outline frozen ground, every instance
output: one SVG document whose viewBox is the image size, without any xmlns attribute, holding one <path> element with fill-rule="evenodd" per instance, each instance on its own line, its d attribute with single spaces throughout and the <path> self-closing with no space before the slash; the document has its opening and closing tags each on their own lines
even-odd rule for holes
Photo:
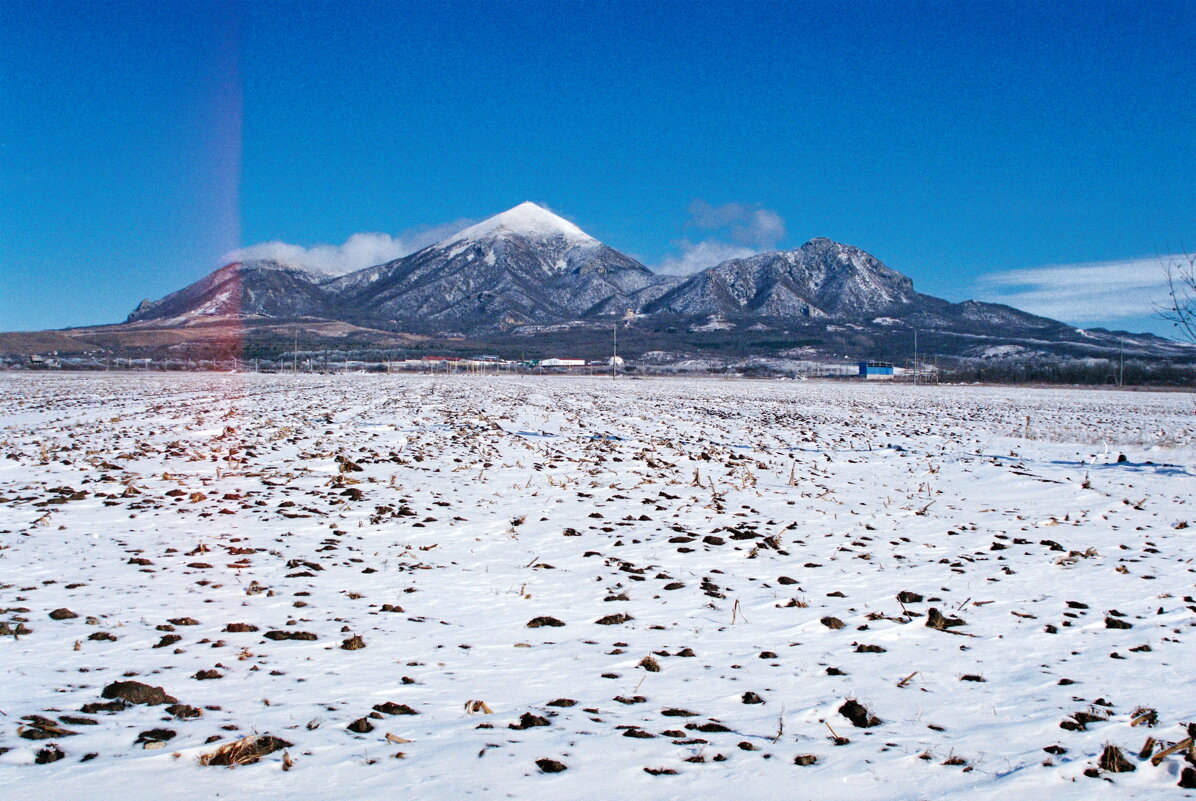
<svg viewBox="0 0 1196 801">
<path fill-rule="evenodd" d="M 71 799 L 264 798 L 809 799 L 1064 799 L 1182 797 L 1183 752 L 1153 764 L 1136 756 L 1147 738 L 1174 744 L 1196 718 L 1196 419 L 1189 394 L 763 382 L 390 376 L 0 376 L 0 631 L 28 633 L 0 637 L 0 778 L 9 797 Z M 284 739 L 291 745 L 240 768 L 201 766 L 198 757 L 254 732 Z M 178 705 L 110 704 L 103 689 L 124 678 L 162 687 Z M 1136 771 L 1090 776 L 1105 743 L 1120 746 Z M 851 698 L 881 722 L 860 728 L 839 710 Z M 1157 726 L 1130 725 L 1138 706 L 1157 710 Z M 308 632 L 314 639 L 267 639 L 269 632 Z M 567 770 L 543 773 L 539 759 L 556 760 Z M 928 627 L 940 615 L 963 625 Z M 565 624 L 528 627 L 539 616 Z M 64 757 L 36 765 L 39 751 Z"/>
</svg>

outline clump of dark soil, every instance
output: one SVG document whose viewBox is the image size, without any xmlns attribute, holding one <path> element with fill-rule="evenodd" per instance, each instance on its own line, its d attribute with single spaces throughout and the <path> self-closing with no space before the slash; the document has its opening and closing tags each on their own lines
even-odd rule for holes
<svg viewBox="0 0 1196 801">
<path fill-rule="evenodd" d="M 156 705 L 177 703 L 177 699 L 165 693 L 161 686 L 152 686 L 136 681 L 116 681 L 105 687 L 102 693 L 102 698 L 117 699 L 134 704 Z"/>
</svg>

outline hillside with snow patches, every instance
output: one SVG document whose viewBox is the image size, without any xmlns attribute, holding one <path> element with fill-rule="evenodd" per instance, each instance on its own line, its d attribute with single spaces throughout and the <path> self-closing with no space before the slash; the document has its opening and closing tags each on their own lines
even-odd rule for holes
<svg viewBox="0 0 1196 801">
<path fill-rule="evenodd" d="M 135 800 L 182 794 L 247 799 L 423 798 L 734 799 L 1139 799 L 1196 795 L 1188 726 L 1196 721 L 1196 573 L 1192 553 L 1196 444 L 1190 396 L 1181 394 L 785 382 L 579 379 L 477 376 L 7 375 L 0 378 L 0 707 L 0 769 L 12 797 Z"/>
<path fill-rule="evenodd" d="M 658 339 L 648 349 L 693 349 L 685 335 L 718 325 L 732 344 L 749 332 L 773 331 L 777 337 L 755 337 L 765 345 L 745 345 L 746 351 L 814 345 L 829 353 L 877 358 L 878 342 L 910 339 L 914 330 L 920 331 L 940 354 L 983 358 L 990 348 L 1021 347 L 1023 353 L 1097 359 L 1124 350 L 1126 337 L 1099 331 L 1085 331 L 1005 306 L 974 301 L 954 303 L 916 292 L 912 280 L 860 249 L 820 237 L 795 249 L 730 260 L 687 277 L 657 274 L 636 260 L 591 237 L 574 224 L 533 203 L 525 202 L 409 255 L 335 278 L 275 260 L 234 263 L 159 301 L 143 301 L 126 320 L 132 330 L 210 325 L 213 320 L 240 320 L 248 328 L 286 320 L 335 320 L 377 331 L 400 331 L 429 336 L 466 335 L 500 342 L 539 336 L 547 324 L 575 330 L 597 330 L 619 320 Z M 1131 344 L 1132 354 L 1149 358 L 1194 356 L 1194 348 L 1144 334 Z"/>
</svg>

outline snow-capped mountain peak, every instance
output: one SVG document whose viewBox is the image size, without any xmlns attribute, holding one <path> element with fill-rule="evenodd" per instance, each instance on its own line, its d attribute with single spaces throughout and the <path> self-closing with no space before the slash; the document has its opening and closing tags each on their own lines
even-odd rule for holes
<svg viewBox="0 0 1196 801">
<path fill-rule="evenodd" d="M 478 241 L 498 237 L 506 234 L 515 235 L 534 240 L 545 240 L 559 237 L 572 244 L 597 243 L 594 239 L 572 223 L 530 201 L 518 205 L 442 240 L 442 245 L 463 241 Z"/>
<path fill-rule="evenodd" d="M 645 331 L 667 343 L 667 334 L 727 330 L 726 346 L 757 348 L 756 332 L 775 330 L 759 347 L 806 341 L 867 356 L 897 353 L 910 330 L 937 331 L 935 346 L 947 353 L 971 353 L 977 347 L 985 358 L 1004 355 L 984 348 L 1014 345 L 1067 355 L 1093 355 L 1132 343 L 1101 331 L 1076 333 L 1073 327 L 997 305 L 974 302 L 953 303 L 916 292 L 910 279 L 859 248 L 818 237 L 793 250 L 768 252 L 726 261 L 687 277 L 657 275 L 638 261 L 594 239 L 572 223 L 534 203 L 525 202 L 415 252 L 341 276 L 325 276 L 301 264 L 301 259 L 270 258 L 237 260 L 159 301 L 144 301 L 127 317 L 128 324 L 169 326 L 205 325 L 218 318 L 269 320 L 321 319 L 372 328 L 422 334 L 449 332 L 486 335 L 564 325 L 602 326 L 631 314 L 655 319 Z M 1142 350 L 1169 356 L 1153 340 L 1142 339 Z"/>
</svg>

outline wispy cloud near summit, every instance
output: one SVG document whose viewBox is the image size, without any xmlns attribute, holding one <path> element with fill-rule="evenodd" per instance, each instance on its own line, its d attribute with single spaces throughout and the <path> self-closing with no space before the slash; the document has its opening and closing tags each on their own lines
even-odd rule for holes
<svg viewBox="0 0 1196 801">
<path fill-rule="evenodd" d="M 714 232 L 728 233 L 733 240 L 741 245 L 763 249 L 774 247 L 785 235 L 784 220 L 775 212 L 766 208 L 736 203 L 714 206 L 701 199 L 696 199 L 689 206 L 690 219 L 686 226 Z"/>
<path fill-rule="evenodd" d="M 294 264 L 334 276 L 342 275 L 356 270 L 390 261 L 420 250 L 472 224 L 472 220 L 461 219 L 440 225 L 416 228 L 393 236 L 386 233 L 370 232 L 354 233 L 342 244 L 317 244 L 307 247 L 279 241 L 271 241 L 252 245 L 224 254 L 222 263 L 255 259 L 271 259 Z"/>
<path fill-rule="evenodd" d="M 756 205 L 731 203 L 715 206 L 702 199 L 695 199 L 689 206 L 689 219 L 684 227 L 704 232 L 711 237 L 697 241 L 686 238 L 676 242 L 682 253 L 666 257 L 656 269 L 665 274 L 688 275 L 730 259 L 747 257 L 776 247 L 785 234 L 784 220 L 775 211 Z"/>
</svg>

